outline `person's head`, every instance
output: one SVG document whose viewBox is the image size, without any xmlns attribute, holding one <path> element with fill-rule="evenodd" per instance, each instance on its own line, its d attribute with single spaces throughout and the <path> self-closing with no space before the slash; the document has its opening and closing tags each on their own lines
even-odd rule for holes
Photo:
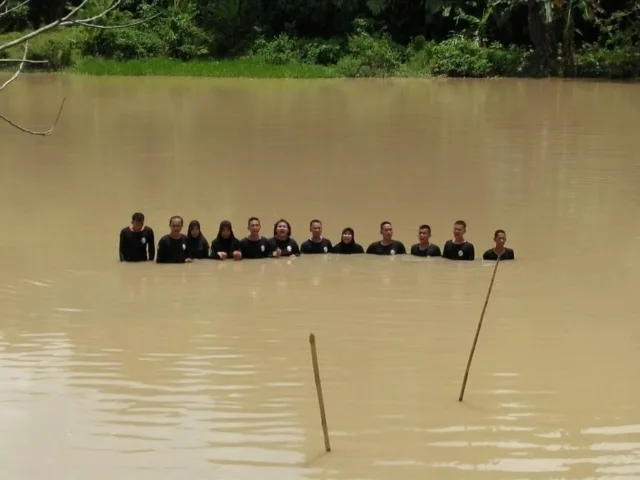
<svg viewBox="0 0 640 480">
<path fill-rule="evenodd" d="M 317 239 L 321 238 L 323 229 L 322 226 L 322 222 L 319 220 L 315 219 L 310 222 L 310 231 L 312 235 L 312 237 Z"/>
<path fill-rule="evenodd" d="M 193 220 L 189 223 L 188 228 L 188 235 L 193 238 L 197 238 L 201 236 L 201 229 L 200 222 L 196 220 Z"/>
<path fill-rule="evenodd" d="M 393 235 L 393 230 L 391 222 L 387 221 L 383 221 L 380 225 L 380 234 L 382 235 L 383 239 L 388 241 L 392 239 Z"/>
<path fill-rule="evenodd" d="M 282 238 L 287 238 L 291 236 L 291 227 L 288 221 L 284 219 L 280 219 L 274 224 L 274 228 L 273 235 Z"/>
<path fill-rule="evenodd" d="M 225 240 L 233 237 L 234 236 L 231 222 L 227 220 L 225 220 L 220 223 L 218 235 Z"/>
<path fill-rule="evenodd" d="M 342 230 L 341 239 L 342 243 L 347 244 L 349 244 L 355 241 L 355 238 L 354 231 L 351 227 L 347 227 Z"/>
<path fill-rule="evenodd" d="M 181 233 L 183 226 L 183 218 L 180 216 L 173 216 L 172 218 L 171 216 L 169 223 L 170 229 L 172 234 L 177 235 Z"/>
<path fill-rule="evenodd" d="M 145 217 L 143 213 L 137 212 L 132 215 L 131 222 L 131 228 L 133 231 L 138 232 L 142 230 L 144 226 Z"/>
<path fill-rule="evenodd" d="M 494 241 L 497 247 L 498 246 L 504 246 L 507 240 L 507 237 L 505 231 L 501 229 L 499 229 L 495 231 L 494 236 Z"/>
<path fill-rule="evenodd" d="M 261 225 L 260 220 L 256 217 L 250 217 L 248 221 L 247 227 L 251 235 L 257 235 L 259 234 L 261 229 Z"/>
<path fill-rule="evenodd" d="M 465 233 L 466 233 L 466 226 L 467 228 L 466 222 L 462 220 L 459 220 L 454 223 L 453 234 L 456 239 L 461 239 L 463 238 Z"/>
<path fill-rule="evenodd" d="M 431 228 L 428 224 L 424 224 L 419 227 L 418 237 L 421 244 L 422 243 L 427 243 L 429 239 L 431 236 Z"/>
</svg>

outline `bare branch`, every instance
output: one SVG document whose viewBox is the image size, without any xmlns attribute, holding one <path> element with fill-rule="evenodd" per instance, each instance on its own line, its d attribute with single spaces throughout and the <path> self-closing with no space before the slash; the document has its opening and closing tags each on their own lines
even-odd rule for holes
<svg viewBox="0 0 640 480">
<path fill-rule="evenodd" d="M 24 47 L 24 51 L 23 58 L 14 74 L 3 84 L 0 87 L 0 92 L 4 90 L 7 86 L 17 79 L 21 72 L 24 66 L 26 58 L 28 51 L 28 42 L 25 42 Z"/>
<path fill-rule="evenodd" d="M 0 46 L 0 51 L 2 51 L 25 42 L 48 31 L 58 27 L 73 24 L 73 22 L 69 23 L 69 20 L 83 8 L 90 0 L 83 0 L 78 6 L 73 9 L 67 15 L 44 26 L 17 39 L 8 42 Z M 120 2 L 120 0 L 115 0 L 113 4 L 117 6 Z"/>
<path fill-rule="evenodd" d="M 9 9 L 7 5 L 4 12 L 0 12 L 0 18 L 1 18 L 29 3 L 30 0 L 26 0 L 12 8 Z M 4 0 L 0 5 L 0 9 L 7 4 L 8 1 L 9 0 Z"/>
<path fill-rule="evenodd" d="M 14 122 L 5 116 L 0 112 L 0 119 L 8 124 L 13 127 L 25 133 L 38 136 L 47 136 L 51 135 L 57 125 L 61 115 L 66 100 L 66 96 L 62 101 L 60 106 L 55 120 L 52 126 L 48 130 L 42 131 L 32 130 L 24 127 Z"/>
<path fill-rule="evenodd" d="M 37 64 L 50 63 L 46 60 L 40 60 L 20 59 L 0 59 L 0 63 L 22 63 L 33 64 Z"/>
<path fill-rule="evenodd" d="M 91 0 L 82 0 L 79 5 L 72 9 L 64 16 L 34 31 L 25 34 L 20 37 L 0 45 L 0 52 L 19 45 L 24 45 L 24 53 L 22 59 L 13 58 L 7 59 L 0 59 L 1 63 L 19 63 L 17 70 L 5 83 L 0 86 L 0 92 L 8 86 L 18 78 L 26 64 L 49 63 L 45 60 L 27 60 L 28 41 L 51 30 L 62 27 L 77 26 L 86 28 L 107 29 L 127 28 L 145 23 L 158 17 L 163 13 L 159 13 L 147 18 L 120 25 L 104 25 L 97 23 L 121 4 L 122 0 L 111 0 L 110 5 L 98 14 L 88 18 L 76 18 L 82 10 Z M 42 131 L 34 130 L 22 126 L 0 113 L 0 120 L 25 133 L 42 136 L 49 136 L 57 126 L 65 103 L 66 98 L 63 98 L 53 125 L 47 130 Z M 0 18 L 27 4 L 31 0 L 25 0 L 10 9 L 7 0 L 0 0 L 0 9 L 6 9 L 0 13 Z"/>
</svg>

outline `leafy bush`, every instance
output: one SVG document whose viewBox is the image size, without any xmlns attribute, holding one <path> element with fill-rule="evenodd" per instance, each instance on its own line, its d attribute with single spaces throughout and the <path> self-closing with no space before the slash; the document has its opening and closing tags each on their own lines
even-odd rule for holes
<svg viewBox="0 0 640 480">
<path fill-rule="evenodd" d="M 576 54 L 575 60 L 576 74 L 579 77 L 592 78 L 615 78 L 619 79 L 640 77 L 640 54 L 636 48 L 618 48 L 613 50 L 603 49 L 596 46 L 589 46 L 582 51 Z"/>
<path fill-rule="evenodd" d="M 265 40 L 264 37 L 259 37 L 254 44 L 252 51 L 253 56 L 258 58 L 268 64 L 277 65 L 283 65 L 299 63 L 301 60 L 301 53 L 298 42 L 294 39 L 286 34 L 281 34 L 270 41 Z"/>
<path fill-rule="evenodd" d="M 374 34 L 369 32 L 366 22 L 359 20 L 354 21 L 355 33 L 349 37 L 347 47 L 347 55 L 338 61 L 337 66 L 339 73 L 349 77 L 372 77 L 393 75 L 397 72 L 401 62 L 402 55 L 400 48 L 396 46 L 387 34 Z"/>
<path fill-rule="evenodd" d="M 147 58 L 164 55 L 166 48 L 166 44 L 155 31 L 143 28 L 133 27 L 132 28 L 116 29 L 100 29 L 92 33 L 83 47 L 83 54 L 89 56 L 99 56 L 122 61 L 127 60 Z"/>
<path fill-rule="evenodd" d="M 326 41 L 320 40 L 312 40 L 302 43 L 301 48 L 301 57 L 303 62 L 308 64 L 327 65 L 333 65 L 337 64 L 344 54 L 344 45 L 336 39 Z"/>
<path fill-rule="evenodd" d="M 168 10 L 168 14 L 158 29 L 160 36 L 166 43 L 166 53 L 169 57 L 185 61 L 200 57 L 208 53 L 208 45 L 210 41 L 205 32 L 197 26 L 195 19 L 197 11 L 194 4 L 188 3 L 180 8 L 173 7 Z"/>
<path fill-rule="evenodd" d="M 486 50 L 481 47 L 474 42 L 460 37 L 453 37 L 441 43 L 434 45 L 432 51 L 432 75 L 443 75 L 451 77 L 484 77 L 491 76 L 492 70 Z"/>
</svg>

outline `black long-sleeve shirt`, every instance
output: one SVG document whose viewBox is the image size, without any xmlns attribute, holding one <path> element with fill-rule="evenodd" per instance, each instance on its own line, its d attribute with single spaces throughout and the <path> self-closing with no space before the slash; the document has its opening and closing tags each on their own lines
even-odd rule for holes
<svg viewBox="0 0 640 480">
<path fill-rule="evenodd" d="M 268 241 L 265 237 L 262 237 L 258 240 L 252 240 L 245 236 L 240 242 L 240 246 L 243 259 L 253 259 L 264 258 L 269 257 L 271 253 L 270 248 Z"/>
<path fill-rule="evenodd" d="M 155 259 L 155 239 L 153 229 L 145 226 L 140 232 L 134 232 L 128 227 L 123 228 L 120 233 L 119 242 L 119 257 L 121 262 L 129 262 L 152 261 Z"/>
<path fill-rule="evenodd" d="M 272 255 L 277 249 L 281 250 L 280 256 L 283 257 L 296 256 L 300 256 L 300 249 L 296 241 L 292 238 L 288 238 L 285 240 L 280 240 L 275 237 L 271 237 L 267 242 Z"/>
<path fill-rule="evenodd" d="M 158 243 L 157 262 L 166 264 L 171 263 L 184 263 L 187 258 L 192 258 L 191 253 L 187 245 L 187 236 L 182 234 L 180 238 L 175 239 L 168 235 L 163 236 Z"/>
<path fill-rule="evenodd" d="M 209 243 L 204 235 L 200 235 L 199 237 L 195 238 L 187 235 L 187 247 L 190 254 L 190 258 L 195 259 L 205 259 L 209 257 Z"/>
<path fill-rule="evenodd" d="M 326 254 L 332 252 L 333 246 L 330 240 L 323 237 L 320 241 L 314 241 L 310 239 L 302 243 L 300 250 L 302 254 Z"/>
<path fill-rule="evenodd" d="M 394 240 L 388 245 L 383 245 L 381 241 L 373 242 L 367 249 L 366 254 L 387 255 L 406 254 L 406 248 L 402 242 Z"/>
<path fill-rule="evenodd" d="M 456 260 L 471 261 L 475 259 L 475 249 L 473 244 L 465 240 L 463 243 L 455 243 L 451 240 L 448 240 L 445 244 L 441 257 L 452 260 Z"/>
</svg>

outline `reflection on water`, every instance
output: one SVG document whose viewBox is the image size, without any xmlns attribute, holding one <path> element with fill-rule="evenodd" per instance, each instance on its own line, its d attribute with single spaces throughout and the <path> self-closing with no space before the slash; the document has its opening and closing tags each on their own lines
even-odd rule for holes
<svg viewBox="0 0 640 480">
<path fill-rule="evenodd" d="M 639 332 L 632 300 L 638 278 L 636 243 L 640 229 L 627 215 L 639 202 L 638 140 L 633 125 L 640 120 L 640 96 L 634 86 L 559 82 L 233 82 L 163 79 L 62 79 L 54 83 L 21 83 L 7 107 L 33 114 L 46 110 L 53 92 L 73 90 L 65 122 L 51 139 L 32 139 L 3 131 L 0 209 L 13 231 L 0 255 L 0 475 L 4 478 L 241 479 L 628 479 L 640 477 L 640 441 L 634 359 Z M 292 221 L 294 238 L 303 242 L 310 217 L 322 217 L 327 235 L 334 240 L 345 225 L 352 225 L 361 244 L 376 239 L 380 220 L 391 219 L 397 238 L 410 246 L 421 223 L 431 223 L 435 242 L 443 246 L 454 219 L 464 218 L 477 251 L 490 247 L 493 229 L 505 228 L 520 260 L 500 266 L 463 404 L 456 402 L 462 375 L 492 270 L 480 261 L 461 265 L 436 259 L 313 256 L 277 261 L 211 262 L 166 266 L 116 264 L 117 234 L 134 210 L 142 210 L 159 234 L 173 213 L 200 220 L 210 238 L 221 218 L 231 218 L 239 235 L 248 216 L 258 214 L 265 225 L 284 215 Z M 307 340 L 310 331 L 316 334 L 333 453 L 325 455 Z M 616 242 L 609 246 L 607 233 L 616 227 Z"/>
</svg>

